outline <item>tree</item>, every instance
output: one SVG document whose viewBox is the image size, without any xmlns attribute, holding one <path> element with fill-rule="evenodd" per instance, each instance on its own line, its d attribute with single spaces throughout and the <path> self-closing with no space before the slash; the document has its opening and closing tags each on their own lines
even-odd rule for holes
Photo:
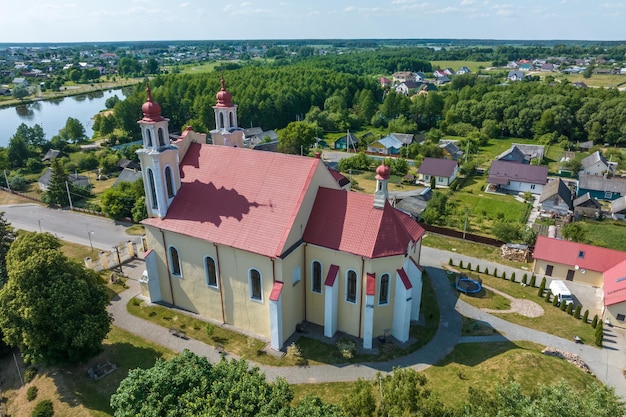
<svg viewBox="0 0 626 417">
<path fill-rule="evenodd" d="M 372 391 L 372 383 L 359 378 L 354 384 L 343 402 L 343 409 L 346 414 L 351 417 L 366 417 L 373 416 L 376 409 L 376 401 Z"/>
<path fill-rule="evenodd" d="M 143 180 L 139 180 L 134 183 L 122 182 L 115 186 L 104 191 L 101 198 L 101 206 L 103 212 L 113 219 L 118 219 L 128 217 L 133 217 L 133 211 L 136 210 L 136 205 L 141 198 L 144 197 Z M 143 205 L 145 208 L 145 200 L 143 200 Z"/>
<path fill-rule="evenodd" d="M 6 283 L 8 279 L 8 275 L 6 263 L 6 257 L 9 250 L 12 244 L 16 237 L 13 228 L 4 216 L 4 212 L 0 212 L 0 288 L 2 288 Z"/>
<path fill-rule="evenodd" d="M 67 188 L 66 183 L 68 183 L 69 177 L 59 159 L 57 158 L 52 160 L 51 167 L 51 176 L 48 185 L 48 189 L 43 193 L 42 200 L 47 204 L 56 204 L 65 207 L 69 205 L 69 201 L 67 193 Z"/>
<path fill-rule="evenodd" d="M 84 127 L 80 121 L 72 117 L 68 117 L 65 126 L 59 131 L 59 135 L 67 140 L 67 141 L 77 143 L 86 139 L 86 135 Z"/>
<path fill-rule="evenodd" d="M 146 62 L 144 68 L 144 70 L 146 74 L 158 74 L 159 72 L 159 65 L 157 60 L 153 58 L 149 58 Z"/>
<path fill-rule="evenodd" d="M 295 154 L 308 153 L 309 148 L 315 143 L 315 135 L 316 130 L 315 125 L 304 122 L 290 122 L 286 128 L 278 130 L 277 133 L 279 140 L 279 151 L 283 153 Z"/>
<path fill-rule="evenodd" d="M 60 240 L 48 233 L 41 234 L 29 232 L 22 235 L 12 244 L 7 256 L 8 282 L 0 291 L 0 328 L 9 344 L 19 347 L 26 362 L 34 363 L 41 362 L 54 364 L 75 363 L 89 358 L 100 352 L 102 341 L 109 332 L 111 320 L 106 310 L 108 295 L 97 274 L 66 257 L 60 250 Z"/>
<path fill-rule="evenodd" d="M 7 152 L 7 156 L 10 162 L 13 167 L 23 167 L 30 154 L 29 148 L 26 139 L 23 135 L 16 133 L 10 140 L 8 145 Z"/>
<path fill-rule="evenodd" d="M 313 408 L 318 411 L 323 408 L 318 400 L 307 399 L 299 411 L 290 407 L 293 396 L 292 388 L 282 378 L 270 384 L 257 367 L 250 367 L 245 360 L 223 360 L 213 365 L 205 359 L 185 349 L 183 353 L 168 360 L 158 359 L 155 365 L 148 369 L 133 369 L 120 384 L 116 392 L 111 398 L 111 404 L 116 417 L 140 415 L 146 417 L 168 416 L 172 417 L 196 415 L 213 416 L 304 416 L 307 408 Z"/>
<path fill-rule="evenodd" d="M 563 237 L 569 240 L 577 242 L 586 242 L 586 237 L 587 231 L 583 223 L 579 222 L 573 222 L 562 228 L 561 233 Z"/>
<path fill-rule="evenodd" d="M 504 242 L 515 242 L 521 239 L 523 233 L 521 227 L 518 223 L 503 220 L 495 223 L 493 227 L 493 232 L 496 238 Z"/>
<path fill-rule="evenodd" d="M 396 368 L 392 373 L 383 377 L 380 373 L 377 375 L 376 384 L 380 387 L 381 395 L 381 401 L 379 415 L 391 417 L 400 417 L 409 415 L 432 416 L 438 416 L 443 415 L 443 406 L 431 396 L 431 391 L 425 387 L 427 380 L 423 374 L 411 368 Z"/>
<path fill-rule="evenodd" d="M 30 94 L 29 88 L 26 86 L 22 84 L 18 84 L 13 88 L 11 94 L 12 92 L 13 97 L 20 100 L 21 101 Z"/>
</svg>

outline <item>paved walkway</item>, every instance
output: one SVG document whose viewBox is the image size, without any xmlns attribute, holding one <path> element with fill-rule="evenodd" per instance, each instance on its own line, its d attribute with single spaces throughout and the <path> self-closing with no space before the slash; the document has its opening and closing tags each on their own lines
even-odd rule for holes
<svg viewBox="0 0 626 417">
<path fill-rule="evenodd" d="M 452 256 L 456 263 L 461 259 L 465 262 L 479 263 L 492 269 L 497 266 L 499 271 L 507 270 L 507 275 L 515 271 L 518 276 L 523 275 L 524 271 L 432 248 L 422 247 L 422 264 L 427 267 L 441 311 L 439 328 L 433 339 L 424 347 L 410 355 L 387 362 L 346 365 L 325 365 L 298 367 L 275 367 L 258 365 L 270 380 L 281 377 L 294 384 L 307 383 L 350 381 L 360 378 L 373 379 L 377 372 L 390 372 L 395 367 L 411 367 L 417 370 L 422 370 L 438 362 L 451 352 L 457 343 L 481 343 L 511 340 L 527 340 L 543 345 L 557 348 L 580 355 L 587 364 L 601 381 L 614 387 L 618 394 L 626 398 L 626 380 L 621 372 L 626 366 L 626 361 L 621 342 L 603 349 L 580 344 L 545 333 L 519 326 L 493 316 L 458 299 L 457 294 L 453 290 L 444 271 L 440 268 Z M 126 309 L 127 302 L 140 293 L 138 280 L 143 270 L 143 262 L 139 260 L 125 266 L 125 270 L 130 278 L 128 282 L 129 287 L 112 301 L 109 310 L 113 316 L 115 325 L 153 342 L 178 352 L 188 349 L 214 362 L 220 360 L 220 355 L 213 347 L 192 339 L 185 340 L 172 336 L 167 329 L 129 314 Z M 485 322 L 498 331 L 501 335 L 460 337 L 462 316 Z M 611 329 L 607 329 L 607 338 L 618 336 L 613 334 Z"/>
</svg>

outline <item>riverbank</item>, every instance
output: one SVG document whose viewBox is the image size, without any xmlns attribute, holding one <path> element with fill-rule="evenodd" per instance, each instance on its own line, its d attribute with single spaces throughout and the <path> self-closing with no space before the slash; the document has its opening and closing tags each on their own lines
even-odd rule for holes
<svg viewBox="0 0 626 417">
<path fill-rule="evenodd" d="M 65 86 L 61 87 L 61 91 L 48 91 L 37 97 L 33 95 L 27 97 L 22 100 L 19 100 L 12 97 L 0 98 L 0 108 L 22 105 L 43 101 L 68 97 L 95 92 L 121 88 L 129 86 L 135 85 L 143 80 L 143 78 L 133 78 L 131 79 L 125 79 L 117 81 L 109 81 L 92 84 L 85 84 Z"/>
</svg>

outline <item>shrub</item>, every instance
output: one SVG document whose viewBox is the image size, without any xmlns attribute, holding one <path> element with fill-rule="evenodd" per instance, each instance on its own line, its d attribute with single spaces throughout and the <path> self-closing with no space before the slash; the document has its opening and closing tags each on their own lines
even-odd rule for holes
<svg viewBox="0 0 626 417">
<path fill-rule="evenodd" d="M 459 268 L 461 268 L 462 270 L 463 266 L 463 262 L 461 259 L 459 262 Z"/>
<path fill-rule="evenodd" d="M 506 273 L 504 270 L 502 274 L 502 279 L 506 280 L 507 278 Z"/>
<path fill-rule="evenodd" d="M 48 400 L 43 400 L 36 405 L 31 414 L 31 417 L 52 417 L 54 413 L 52 401 Z"/>
<path fill-rule="evenodd" d="M 530 281 L 529 286 L 534 287 L 535 287 L 536 283 L 536 276 L 533 274 L 531 277 Z M 544 284 L 544 289 L 545 287 L 545 282 Z"/>
<path fill-rule="evenodd" d="M 287 348 L 287 355 L 294 358 L 299 359 L 302 357 L 302 352 L 299 346 L 294 342 L 292 342 Z"/>
<path fill-rule="evenodd" d="M 36 367 L 30 367 L 32 368 L 28 368 L 24 373 L 24 379 L 26 383 L 31 382 L 37 374 L 38 370 Z"/>
<path fill-rule="evenodd" d="M 29 402 L 34 400 L 35 399 L 36 399 L 38 393 L 38 389 L 37 387 L 33 385 L 34 386 L 30 386 L 27 391 L 26 397 Z"/>
<path fill-rule="evenodd" d="M 563 302 L 560 303 L 560 307 L 561 311 L 565 311 L 567 307 L 567 303 L 563 301 Z M 557 298 L 556 296 L 555 298 Z"/>
<path fill-rule="evenodd" d="M 356 350 L 356 346 L 355 342 L 348 340 L 344 339 L 340 339 L 337 343 L 337 347 L 339 350 L 343 358 L 348 359 L 352 358 L 353 357 Z"/>
<path fill-rule="evenodd" d="M 567 305 L 566 310 L 567 314 L 572 315 L 573 313 L 573 303 L 569 303 L 571 304 Z"/>
<path fill-rule="evenodd" d="M 478 264 L 476 267 L 476 272 L 479 273 L 480 273 L 480 267 Z"/>
<path fill-rule="evenodd" d="M 484 274 L 487 275 L 489 274 L 488 268 L 486 267 L 484 271 Z"/>
<path fill-rule="evenodd" d="M 448 265 L 453 266 L 453 262 L 452 258 L 449 258 L 449 260 Z"/>
<path fill-rule="evenodd" d="M 540 285 L 544 287 L 544 289 L 547 283 L 546 279 L 544 276 L 541 281 L 541 284 Z"/>
<path fill-rule="evenodd" d="M 581 305 L 577 305 L 575 310 L 574 312 L 574 316 L 577 320 L 578 319 L 580 318 L 581 310 Z"/>
<path fill-rule="evenodd" d="M 591 325 L 594 329 L 597 327 L 598 319 L 598 315 L 596 314 L 592 320 Z"/>
<path fill-rule="evenodd" d="M 588 323 L 589 310 L 587 309 L 586 309 L 583 315 L 582 321 L 585 323 Z"/>
<path fill-rule="evenodd" d="M 551 293 L 548 291 L 545 295 L 544 299 L 546 302 L 550 302 Z"/>
<path fill-rule="evenodd" d="M 595 338 L 595 345 L 600 347 L 602 346 L 603 338 L 604 335 L 602 326 L 598 326 L 599 331 L 596 331 Z"/>
<path fill-rule="evenodd" d="M 208 336 L 212 336 L 214 333 L 215 329 L 215 325 L 212 323 L 206 323 L 205 327 L 205 331 L 207 335 Z"/>
<path fill-rule="evenodd" d="M 514 282 L 515 282 L 516 276 L 515 272 L 514 271 L 511 275 L 511 281 Z"/>
<path fill-rule="evenodd" d="M 558 297 L 555 296 L 553 299 L 552 304 L 554 306 L 558 306 Z"/>
<path fill-rule="evenodd" d="M 539 297 L 543 297 L 544 296 L 543 292 L 544 293 L 545 288 L 541 287 L 539 287 L 538 290 L 538 295 Z"/>
<path fill-rule="evenodd" d="M 471 263 L 468 262 L 467 267 L 467 269 L 471 271 L 472 270 L 472 266 Z"/>
<path fill-rule="evenodd" d="M 496 277 L 498 276 L 497 267 L 493 269 L 495 270 L 494 271 L 493 276 Z"/>
<path fill-rule="evenodd" d="M 522 279 L 522 283 L 525 285 L 528 285 L 528 278 L 527 274 L 524 274 Z"/>
</svg>

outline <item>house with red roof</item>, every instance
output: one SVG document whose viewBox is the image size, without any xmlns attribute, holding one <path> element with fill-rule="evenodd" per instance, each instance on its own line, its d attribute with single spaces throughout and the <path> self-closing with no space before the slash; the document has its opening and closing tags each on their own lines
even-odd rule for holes
<svg viewBox="0 0 626 417">
<path fill-rule="evenodd" d="M 603 317 L 608 319 L 617 326 L 626 327 L 626 252 L 576 242 L 538 236 L 533 255 L 534 260 L 533 273 L 553 278 L 582 283 L 603 289 Z"/>
<path fill-rule="evenodd" d="M 341 332 L 359 338 L 364 349 L 372 349 L 374 340 L 388 329 L 397 341 L 408 342 L 411 320 L 418 320 L 421 301 L 422 271 L 420 264 L 421 240 L 424 230 L 406 214 L 392 207 L 388 201 L 389 167 L 382 165 L 376 171 L 377 188 L 373 196 L 342 190 L 334 175 L 321 159 L 259 151 L 237 147 L 206 144 L 203 136 L 189 128 L 175 141 L 164 144 L 155 138 L 168 138 L 168 120 L 162 117 L 158 103 L 154 102 L 148 88 L 148 97 L 142 108 L 144 117 L 139 121 L 144 146 L 137 151 L 141 163 L 148 217 L 144 222 L 149 250 L 145 255 L 146 269 L 141 283 L 142 295 L 152 302 L 163 303 L 195 313 L 204 320 L 229 327 L 268 342 L 273 349 L 282 349 L 287 339 L 305 322 L 320 326 L 325 336 L 332 339 Z"/>
</svg>

